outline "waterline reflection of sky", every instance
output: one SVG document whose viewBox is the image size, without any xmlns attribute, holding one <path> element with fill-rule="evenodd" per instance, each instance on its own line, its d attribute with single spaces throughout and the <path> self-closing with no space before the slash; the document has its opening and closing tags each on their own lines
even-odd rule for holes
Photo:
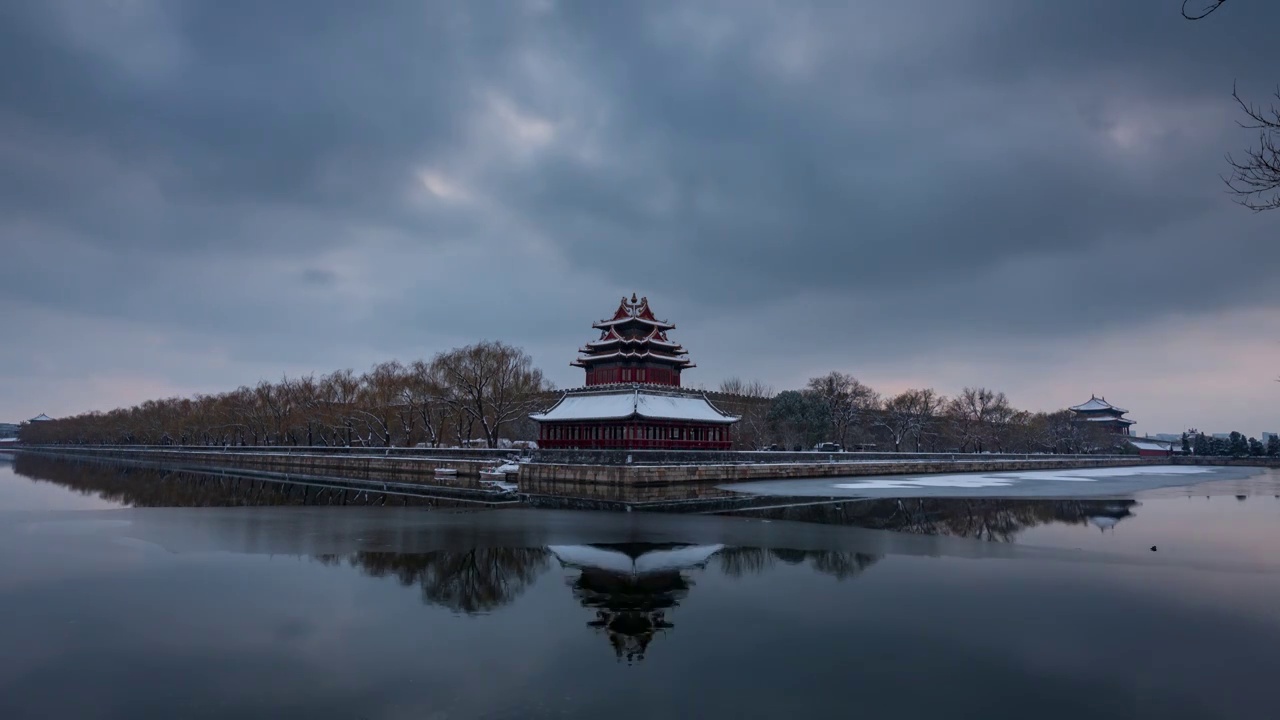
<svg viewBox="0 0 1280 720">
<path fill-rule="evenodd" d="M 1270 716 L 1280 634 L 1280 566 L 1265 551 L 1280 541 L 1280 504 L 1262 476 L 1144 494 L 1133 500 L 959 498 L 845 503 L 816 522 L 797 522 L 800 515 L 705 517 L 519 510 L 473 512 L 357 507 L 79 507 L 87 492 L 119 493 L 120 485 L 86 477 L 73 467 L 42 482 L 38 506 L 0 511 L 0 610 L 7 622 L 0 654 L 0 717 L 7 718 L 446 718 L 846 717 L 852 708 L 870 717 L 1231 718 Z M 172 482 L 139 474 L 128 481 L 146 502 L 186 497 Z M 36 481 L 10 473 L 0 477 L 0 498 L 33 497 L 5 486 Z"/>
</svg>

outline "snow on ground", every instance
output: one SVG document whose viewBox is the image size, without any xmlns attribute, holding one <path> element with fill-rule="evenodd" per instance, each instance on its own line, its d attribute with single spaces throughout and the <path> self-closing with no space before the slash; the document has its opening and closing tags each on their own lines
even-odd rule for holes
<svg viewBox="0 0 1280 720">
<path fill-rule="evenodd" d="M 962 473 L 935 475 L 900 475 L 768 481 L 723 485 L 722 489 L 752 494 L 792 497 L 979 497 L 1122 497 L 1157 488 L 1194 485 L 1204 482 L 1248 477 L 1263 471 L 1259 468 L 1235 468 L 1200 466 L 1141 466 L 1131 467 L 1006 472 Z"/>
</svg>

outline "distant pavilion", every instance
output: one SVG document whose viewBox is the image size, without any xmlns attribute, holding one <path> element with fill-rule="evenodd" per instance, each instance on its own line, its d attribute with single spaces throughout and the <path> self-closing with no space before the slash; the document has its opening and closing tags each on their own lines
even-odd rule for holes
<svg viewBox="0 0 1280 720">
<path fill-rule="evenodd" d="M 714 406 L 702 392 L 681 389 L 681 371 L 694 367 L 683 347 L 669 340 L 666 332 L 675 328 L 674 324 L 656 319 L 645 297 L 637 300 L 634 293 L 629 301 L 625 296 L 611 318 L 594 323 L 592 327 L 600 331 L 600 337 L 580 348 L 580 356 L 570 364 L 585 369 L 586 387 L 566 391 L 551 409 L 530 416 L 539 424 L 539 446 L 545 448 L 727 450 L 731 445 L 730 428 L 739 418 L 726 413 Z"/>
<path fill-rule="evenodd" d="M 1137 422 L 1123 417 L 1129 411 L 1110 404 L 1103 398 L 1092 396 L 1090 400 L 1082 404 L 1069 408 L 1074 414 L 1074 421 L 1083 425 L 1098 427 L 1115 434 L 1130 435 L 1130 427 Z"/>
</svg>

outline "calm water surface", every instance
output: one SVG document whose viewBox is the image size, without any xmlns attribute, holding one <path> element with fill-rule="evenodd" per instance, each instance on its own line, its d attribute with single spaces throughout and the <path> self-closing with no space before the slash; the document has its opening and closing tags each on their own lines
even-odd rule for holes
<svg viewBox="0 0 1280 720">
<path fill-rule="evenodd" d="M 622 515 L 512 509 L 480 512 L 414 507 L 278 507 L 260 493 L 149 472 L 75 464 L 12 462 L 0 460 L 0 718 L 776 718 L 780 717 L 1257 718 L 1274 716 L 1274 679 L 1280 675 L 1280 477 L 1275 472 L 1114 500 L 893 500 L 761 512 L 748 517 Z"/>
</svg>

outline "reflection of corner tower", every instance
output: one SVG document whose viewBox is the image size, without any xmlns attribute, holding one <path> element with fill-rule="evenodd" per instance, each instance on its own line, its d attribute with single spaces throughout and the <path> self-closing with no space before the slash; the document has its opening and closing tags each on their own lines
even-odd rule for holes
<svg viewBox="0 0 1280 720">
<path fill-rule="evenodd" d="M 587 623 L 606 635 L 618 658 L 630 662 L 643 660 L 649 644 L 658 633 L 674 628 L 666 614 L 686 597 L 691 583 L 682 571 L 703 567 L 711 557 L 722 549 L 722 545 L 711 546 L 636 543 L 549 547 L 563 566 L 580 571 L 578 577 L 570 581 L 574 595 L 584 607 L 595 610 L 595 619 Z"/>
<path fill-rule="evenodd" d="M 702 392 L 681 389 L 681 371 L 694 367 L 683 347 L 669 339 L 666 333 L 676 325 L 656 319 L 645 297 L 637 300 L 634 293 L 629 301 L 625 296 L 611 318 L 592 324 L 601 335 L 581 348 L 579 357 L 570 364 L 585 369 L 585 387 L 566 392 L 552 408 L 530 416 L 539 423 L 539 446 L 546 448 L 669 449 L 722 450 L 731 446 L 730 427 L 739 419 L 716 408 Z"/>
</svg>

